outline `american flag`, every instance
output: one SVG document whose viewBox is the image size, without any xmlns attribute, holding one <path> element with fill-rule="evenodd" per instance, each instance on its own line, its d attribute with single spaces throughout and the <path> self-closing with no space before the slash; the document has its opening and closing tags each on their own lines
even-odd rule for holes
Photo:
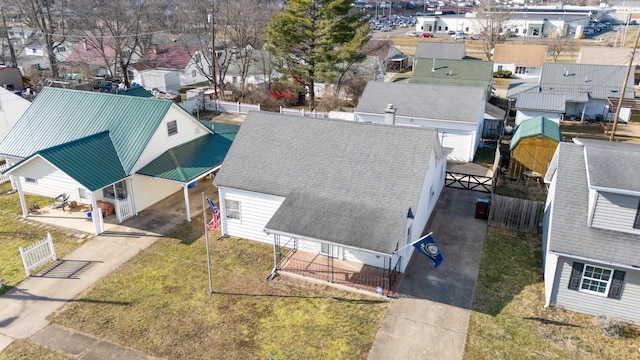
<svg viewBox="0 0 640 360">
<path fill-rule="evenodd" d="M 212 220 L 207 224 L 207 228 L 214 231 L 218 231 L 219 229 L 220 218 L 220 214 L 219 210 L 212 200 L 208 198 L 207 197 L 207 202 L 208 202 L 212 212 Z"/>
</svg>

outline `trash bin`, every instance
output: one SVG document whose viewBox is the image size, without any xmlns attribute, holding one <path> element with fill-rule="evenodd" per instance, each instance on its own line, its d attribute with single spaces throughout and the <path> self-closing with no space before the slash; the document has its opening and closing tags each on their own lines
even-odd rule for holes
<svg viewBox="0 0 640 360">
<path fill-rule="evenodd" d="M 488 219 L 489 214 L 489 210 L 491 201 L 490 198 L 476 198 L 475 218 L 480 219 L 484 219 L 484 220 Z"/>
</svg>

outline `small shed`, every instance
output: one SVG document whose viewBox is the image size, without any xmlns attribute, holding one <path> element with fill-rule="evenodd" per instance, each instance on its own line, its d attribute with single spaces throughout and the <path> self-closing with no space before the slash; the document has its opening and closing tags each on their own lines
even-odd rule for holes
<svg viewBox="0 0 640 360">
<path fill-rule="evenodd" d="M 526 171 L 531 171 L 531 174 L 537 177 L 544 177 L 558 145 L 562 138 L 559 125 L 555 122 L 542 116 L 538 116 L 521 121 L 515 130 L 510 143 L 511 158 L 509 172 L 513 176 L 519 176 Z"/>
</svg>

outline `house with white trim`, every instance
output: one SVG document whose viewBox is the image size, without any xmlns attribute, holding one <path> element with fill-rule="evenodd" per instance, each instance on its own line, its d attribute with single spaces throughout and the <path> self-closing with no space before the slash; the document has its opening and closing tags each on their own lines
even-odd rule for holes
<svg viewBox="0 0 640 360">
<path fill-rule="evenodd" d="M 64 193 L 69 195 L 69 201 L 90 205 L 98 210 L 97 201 L 108 202 L 114 206 L 117 220 L 121 222 L 163 199 L 179 191 L 185 193 L 186 219 L 190 220 L 188 197 L 188 186 L 218 169 L 237 132 L 237 126 L 226 131 L 214 130 L 194 118 L 183 109 L 169 100 L 45 87 L 39 94 L 0 144 L 0 154 L 12 166 L 2 174 L 12 176 L 12 182 L 19 194 L 23 216 L 29 216 L 24 194 L 28 193 L 54 198 Z M 97 210 L 91 213 L 96 235 L 104 231 L 103 221 Z"/>
<path fill-rule="evenodd" d="M 637 180 L 640 175 L 640 145 L 599 140 L 574 139 L 574 143 L 560 142 L 544 180 L 549 187 L 543 224 L 543 254 L 545 289 L 545 307 L 552 306 L 596 316 L 605 316 L 619 321 L 640 324 L 640 187 Z"/>
<path fill-rule="evenodd" d="M 2 140 L 9 131 L 31 104 L 32 103 L 13 92 L 0 87 L 0 140 Z"/>
<path fill-rule="evenodd" d="M 264 112 L 251 112 L 246 118 L 214 181 L 219 190 L 222 234 L 275 245 L 274 252 L 281 247 L 382 268 L 405 270 L 414 247 L 402 247 L 419 239 L 443 188 L 446 168 L 446 157 L 441 149 L 435 129 L 365 123 L 328 119 L 304 118 Z"/>
<path fill-rule="evenodd" d="M 413 126 L 437 129 L 439 140 L 442 147 L 454 149 L 447 156 L 449 160 L 472 162 L 480 142 L 484 125 L 487 87 L 485 83 L 481 86 L 455 86 L 413 83 L 382 83 L 370 81 L 367 85 L 354 112 L 356 122 L 386 123 L 405 126 Z M 390 117 L 385 114 L 389 104 L 393 105 L 395 116 Z M 447 72 L 446 68 L 439 71 Z"/>
</svg>

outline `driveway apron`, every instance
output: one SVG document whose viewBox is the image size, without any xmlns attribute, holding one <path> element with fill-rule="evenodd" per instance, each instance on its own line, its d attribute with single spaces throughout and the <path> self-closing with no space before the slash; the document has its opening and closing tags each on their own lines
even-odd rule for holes
<svg viewBox="0 0 640 360">
<path fill-rule="evenodd" d="M 463 355 L 470 311 L 472 304 L 475 286 L 480 264 L 487 225 L 486 220 L 475 219 L 475 206 L 477 198 L 487 197 L 487 194 L 466 190 L 444 188 L 431 218 L 422 235 L 431 232 L 443 255 L 444 261 L 438 268 L 434 268 L 432 262 L 421 254 L 414 252 L 399 288 L 397 298 L 392 300 L 382 325 L 377 334 L 368 358 L 372 360 L 383 359 L 461 359 Z"/>
</svg>

